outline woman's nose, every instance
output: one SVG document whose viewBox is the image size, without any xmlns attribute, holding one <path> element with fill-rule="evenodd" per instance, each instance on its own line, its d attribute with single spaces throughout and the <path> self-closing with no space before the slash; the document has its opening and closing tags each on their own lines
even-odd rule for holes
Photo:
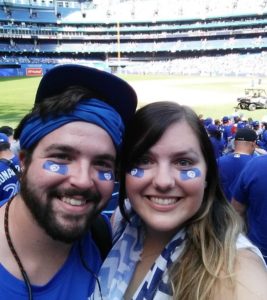
<svg viewBox="0 0 267 300">
<path fill-rule="evenodd" d="M 153 180 L 153 186 L 159 190 L 164 191 L 171 189 L 175 186 L 175 180 L 173 172 L 169 166 L 167 165 L 160 165 L 156 168 Z"/>
</svg>

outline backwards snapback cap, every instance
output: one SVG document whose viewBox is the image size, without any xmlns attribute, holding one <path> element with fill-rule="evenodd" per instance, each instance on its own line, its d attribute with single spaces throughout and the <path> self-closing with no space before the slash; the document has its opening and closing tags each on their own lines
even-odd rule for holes
<svg viewBox="0 0 267 300">
<path fill-rule="evenodd" d="M 110 73 L 94 68 L 81 65 L 69 64 L 57 66 L 48 71 L 41 79 L 36 95 L 35 102 L 37 104 L 41 102 L 46 98 L 59 94 L 65 91 L 68 87 L 78 85 L 89 89 L 100 95 L 99 99 L 105 102 L 114 108 L 120 115 L 125 124 L 131 119 L 135 112 L 137 105 L 137 96 L 133 88 L 124 80 Z"/>
<path fill-rule="evenodd" d="M 241 128 L 237 130 L 235 137 L 235 140 L 238 141 L 253 141 L 253 142 L 257 140 L 257 135 L 255 131 L 249 128 L 244 127 L 246 128 Z"/>
<path fill-rule="evenodd" d="M 9 143 L 9 139 L 7 135 L 3 133 L 0 133 L 0 143 Z"/>
</svg>

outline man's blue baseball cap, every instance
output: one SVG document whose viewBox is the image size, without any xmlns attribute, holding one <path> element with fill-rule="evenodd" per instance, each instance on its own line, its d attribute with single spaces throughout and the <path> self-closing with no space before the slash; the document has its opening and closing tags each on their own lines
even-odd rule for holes
<svg viewBox="0 0 267 300">
<path fill-rule="evenodd" d="M 51 69 L 42 77 L 36 94 L 35 103 L 39 103 L 48 97 L 54 96 L 63 92 L 70 86 L 81 86 L 94 92 L 98 95 L 100 95 L 99 99 L 105 102 L 114 108 L 120 115 L 125 124 L 133 117 L 137 106 L 137 96 L 133 88 L 124 80 L 110 73 L 94 68 L 86 66 L 74 64 L 66 64 L 64 65 L 59 65 Z"/>
<path fill-rule="evenodd" d="M 7 135 L 3 133 L 0 133 L 0 143 L 9 143 L 9 139 Z"/>
<path fill-rule="evenodd" d="M 224 123 L 227 123 L 229 121 L 229 117 L 228 116 L 224 116 L 222 119 L 223 124 Z"/>
</svg>

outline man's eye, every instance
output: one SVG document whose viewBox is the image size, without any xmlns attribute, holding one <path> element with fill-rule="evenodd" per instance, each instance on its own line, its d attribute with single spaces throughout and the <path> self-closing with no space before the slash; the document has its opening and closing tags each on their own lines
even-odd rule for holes
<svg viewBox="0 0 267 300">
<path fill-rule="evenodd" d="M 70 161 L 71 159 L 71 158 L 68 154 L 62 153 L 56 153 L 49 156 L 55 160 L 67 161 Z"/>
</svg>

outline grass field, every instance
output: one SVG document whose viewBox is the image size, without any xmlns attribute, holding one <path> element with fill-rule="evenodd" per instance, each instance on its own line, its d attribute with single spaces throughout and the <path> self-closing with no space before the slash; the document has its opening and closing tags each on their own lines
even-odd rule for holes
<svg viewBox="0 0 267 300">
<path fill-rule="evenodd" d="M 198 114 L 202 113 L 205 117 L 220 118 L 226 115 L 232 115 L 235 107 L 237 103 L 236 98 L 242 95 L 245 87 L 251 87 L 253 79 L 248 77 L 244 78 L 230 77 L 195 77 L 163 76 L 133 75 L 125 76 L 121 76 L 130 83 L 136 91 L 139 99 L 139 107 L 151 102 L 163 100 L 168 100 L 191 106 Z M 30 109 L 33 103 L 38 84 L 41 78 L 39 77 L 29 77 L 27 78 L 0 78 L 0 125 L 8 124 L 15 127 L 19 121 Z M 240 112 L 246 117 L 261 120 L 263 116 L 267 115 L 267 110 L 262 109 L 252 112 L 245 110 Z M 262 79 L 262 86 L 267 88 L 264 84 L 266 79 Z"/>
</svg>

